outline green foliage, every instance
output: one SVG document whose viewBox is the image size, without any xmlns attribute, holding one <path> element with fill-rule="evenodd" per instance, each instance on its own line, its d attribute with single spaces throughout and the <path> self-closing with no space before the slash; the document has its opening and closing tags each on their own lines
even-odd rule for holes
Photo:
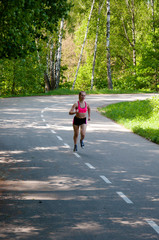
<svg viewBox="0 0 159 240">
<path fill-rule="evenodd" d="M 98 14 L 99 2 L 96 2 L 95 6 L 94 7 L 93 14 L 91 18 L 90 25 L 87 38 L 83 56 L 82 59 L 82 63 L 79 70 L 75 87 L 76 88 L 80 89 L 81 87 L 85 89 L 86 90 L 90 89 L 91 85 L 92 70 L 93 64 L 94 47 L 95 45 L 96 31 Z M 107 78 L 106 57 L 106 40 L 105 36 L 106 32 L 106 26 L 105 22 L 106 20 L 105 13 L 105 9 L 103 9 L 103 16 L 101 13 L 100 20 L 98 39 L 97 55 L 96 59 L 95 72 L 94 87 L 97 88 L 102 88 L 100 89 L 107 87 Z M 76 48 L 76 55 L 79 57 L 86 30 L 87 23 L 91 5 L 93 1 L 88 1 L 87 0 L 87 5 L 85 15 L 84 15 L 80 25 L 77 28 L 75 32 L 75 43 L 77 47 Z M 75 67 L 73 72 L 76 72 L 77 67 Z M 88 2 L 89 2 L 89 9 L 88 6 Z"/>
<path fill-rule="evenodd" d="M 131 129 L 133 132 L 138 134 L 154 142 L 159 144 L 159 114 L 158 116 L 159 110 L 159 98 L 158 96 L 147 100 L 139 101 L 139 100 L 132 102 L 122 102 L 112 105 L 108 105 L 107 107 L 99 109 L 100 112 L 104 115 L 112 119 L 118 123 L 123 125 L 127 128 Z"/>
<path fill-rule="evenodd" d="M 28 52 L 28 51 L 32 52 L 36 50 L 35 38 L 40 35 L 43 37 L 43 31 L 40 29 L 54 30 L 56 29 L 59 19 L 66 16 L 69 10 L 69 6 L 66 0 L 21 0 L 14 1 L 12 0 L 0 0 L 0 24 L 1 28 L 0 35 L 0 58 L 6 57 L 9 58 L 24 57 Z"/>
<path fill-rule="evenodd" d="M 0 94 L 4 96 L 12 94 L 17 95 L 22 94 L 26 95 L 29 93 L 39 93 L 44 91 L 43 76 L 44 67 L 41 64 L 40 66 L 35 55 L 28 55 L 27 58 L 23 59 L 10 60 L 6 59 L 0 61 L 0 68 L 1 72 L 0 81 L 0 86 L 1 90 Z"/>
<path fill-rule="evenodd" d="M 138 75 L 141 81 L 145 81 L 146 85 L 150 87 L 152 88 L 150 89 L 158 90 L 159 78 L 159 28 L 158 31 L 150 34 L 151 40 L 151 41 L 149 44 L 149 46 L 143 46 L 142 48 L 143 52 L 142 57 L 140 61 L 140 65 L 138 67 Z"/>
<path fill-rule="evenodd" d="M 92 66 L 89 64 L 85 64 L 83 65 L 82 65 L 78 74 L 78 77 L 76 82 L 75 89 L 79 89 L 80 90 L 82 86 L 82 89 L 86 90 L 90 89 L 90 81 L 92 70 L 90 67 Z"/>
<path fill-rule="evenodd" d="M 155 19 L 152 18 L 152 10 L 150 2 L 145 0 L 143 1 L 139 0 L 135 1 L 134 11 L 135 25 L 135 39 L 136 61 L 136 66 L 133 66 L 133 47 L 132 24 L 132 8 L 133 10 L 132 2 L 123 0 L 121 1 L 112 0 L 111 5 L 111 22 L 110 41 L 111 63 L 112 75 L 114 88 L 129 89 L 141 89 L 146 88 L 157 90 L 158 80 L 158 48 L 159 45 L 158 40 L 158 20 L 159 22 L 158 6 L 155 1 L 154 9 Z M 94 87 L 100 88 L 107 87 L 107 70 L 106 47 L 106 3 L 102 10 L 100 17 L 99 36 L 98 41 L 95 71 Z M 82 60 L 82 65 L 79 71 L 80 78 L 78 80 L 77 87 L 80 88 L 80 80 L 83 87 L 83 77 L 85 80 L 85 85 L 86 89 L 90 86 L 94 47 L 98 14 L 98 2 L 96 2 L 91 20 L 84 54 Z M 85 32 L 91 4 L 91 1 L 87 1 L 87 7 L 85 2 L 82 6 L 85 11 L 85 14 L 82 13 L 77 15 L 76 21 L 78 18 L 80 24 L 76 25 L 75 40 L 77 56 L 79 56 L 81 47 Z M 153 26 L 155 23 L 155 33 L 153 33 Z M 75 77 L 76 68 L 74 70 L 74 75 Z M 88 7 L 89 2 L 89 9 Z"/>
<path fill-rule="evenodd" d="M 50 72 L 51 66 L 50 54 L 51 44 L 53 45 L 54 67 L 56 63 L 56 53 L 58 45 L 59 24 L 62 16 L 66 18 L 65 25 L 65 44 L 62 48 L 62 64 L 61 71 L 60 88 L 71 88 L 75 75 L 82 44 L 84 39 L 88 18 L 90 11 L 92 0 L 41 0 L 33 1 L 19 0 L 15 1 L 11 0 L 0 0 L 0 23 L 1 27 L 0 36 L 0 58 L 4 58 L 0 63 L 0 68 L 1 72 L 0 81 L 0 91 L 2 95 L 15 94 L 30 94 L 44 92 L 45 87 L 44 78 L 44 71 Z M 111 3 L 110 46 L 113 87 L 115 90 L 130 91 L 142 89 L 147 89 L 155 91 L 159 91 L 159 23 L 159 4 L 154 0 L 154 19 L 152 16 L 152 8 L 149 0 L 135 0 L 134 14 L 135 20 L 135 34 L 136 66 L 133 66 L 132 27 L 132 8 L 131 1 L 120 0 L 122 1 L 112 0 Z M 104 1 L 96 1 L 94 7 L 91 19 L 83 56 L 76 82 L 75 89 L 80 89 L 89 90 L 91 86 L 92 68 L 95 42 L 99 3 Z M 100 20 L 95 70 L 94 81 L 94 89 L 107 89 L 107 67 L 106 44 L 106 0 L 100 15 Z M 68 11 L 72 3 L 71 12 Z M 49 80 L 51 79 L 50 73 L 48 74 Z M 47 68 L 47 56 L 49 64 Z"/>
</svg>

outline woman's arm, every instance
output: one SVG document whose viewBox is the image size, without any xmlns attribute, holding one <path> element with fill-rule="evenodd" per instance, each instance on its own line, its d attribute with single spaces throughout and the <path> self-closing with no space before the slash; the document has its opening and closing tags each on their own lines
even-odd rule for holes
<svg viewBox="0 0 159 240">
<path fill-rule="evenodd" d="M 90 121 L 90 117 L 91 111 L 89 104 L 87 104 L 88 114 L 88 121 Z"/>
<path fill-rule="evenodd" d="M 77 112 L 78 107 L 76 102 L 71 108 L 69 112 L 69 115 L 72 115 L 77 113 L 78 111 Z"/>
</svg>

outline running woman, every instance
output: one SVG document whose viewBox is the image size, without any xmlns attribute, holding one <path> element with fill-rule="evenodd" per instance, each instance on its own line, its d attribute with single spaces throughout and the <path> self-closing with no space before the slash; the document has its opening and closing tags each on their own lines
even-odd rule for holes
<svg viewBox="0 0 159 240">
<path fill-rule="evenodd" d="M 79 128 L 80 130 L 80 136 L 81 134 L 80 142 L 81 148 L 84 148 L 84 141 L 83 141 L 85 137 L 86 131 L 86 127 L 87 125 L 86 114 L 88 110 L 88 121 L 90 121 L 90 106 L 85 101 L 86 93 L 83 91 L 82 90 L 79 94 L 79 101 L 73 104 L 73 105 L 69 112 L 69 115 L 73 115 L 75 114 L 73 121 L 74 137 L 73 135 L 74 145 L 74 151 L 77 151 L 77 143 L 79 132 Z"/>
</svg>

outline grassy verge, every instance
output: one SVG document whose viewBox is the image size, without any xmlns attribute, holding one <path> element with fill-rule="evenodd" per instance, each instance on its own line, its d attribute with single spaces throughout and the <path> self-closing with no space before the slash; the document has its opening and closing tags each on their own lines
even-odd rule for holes
<svg viewBox="0 0 159 240">
<path fill-rule="evenodd" d="M 79 90 L 64 89 L 60 88 L 52 91 L 50 91 L 46 93 L 28 93 L 24 94 L 10 95 L 12 94 L 5 95 L 1 95 L 0 98 L 15 97 L 19 97 L 36 96 L 42 96 L 59 95 L 71 95 L 78 94 L 79 92 Z M 151 93 L 154 91 L 146 90 L 117 90 L 101 89 L 97 89 L 95 90 L 87 90 L 86 93 L 89 94 L 128 94 L 147 93 Z"/>
<path fill-rule="evenodd" d="M 97 109 L 102 113 L 102 114 L 111 119 L 131 130 L 135 133 L 155 143 L 159 144 L 159 97 L 153 97 L 153 98 L 146 100 L 139 101 L 139 100 L 132 102 L 122 102 L 115 104 L 110 105 L 106 107 Z"/>
</svg>

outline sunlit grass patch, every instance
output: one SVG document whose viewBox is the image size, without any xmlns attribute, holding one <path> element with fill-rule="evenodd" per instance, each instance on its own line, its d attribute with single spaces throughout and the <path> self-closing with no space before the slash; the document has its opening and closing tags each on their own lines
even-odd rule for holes
<svg viewBox="0 0 159 240">
<path fill-rule="evenodd" d="M 115 104 L 113 104 L 103 108 L 99 108 L 99 110 L 102 114 L 118 123 L 123 125 L 127 128 L 132 130 L 133 132 L 142 136 L 149 140 L 158 144 L 159 144 L 159 97 L 153 97 L 153 98 L 145 100 L 139 101 L 139 100 L 132 102 L 122 102 Z"/>
</svg>

